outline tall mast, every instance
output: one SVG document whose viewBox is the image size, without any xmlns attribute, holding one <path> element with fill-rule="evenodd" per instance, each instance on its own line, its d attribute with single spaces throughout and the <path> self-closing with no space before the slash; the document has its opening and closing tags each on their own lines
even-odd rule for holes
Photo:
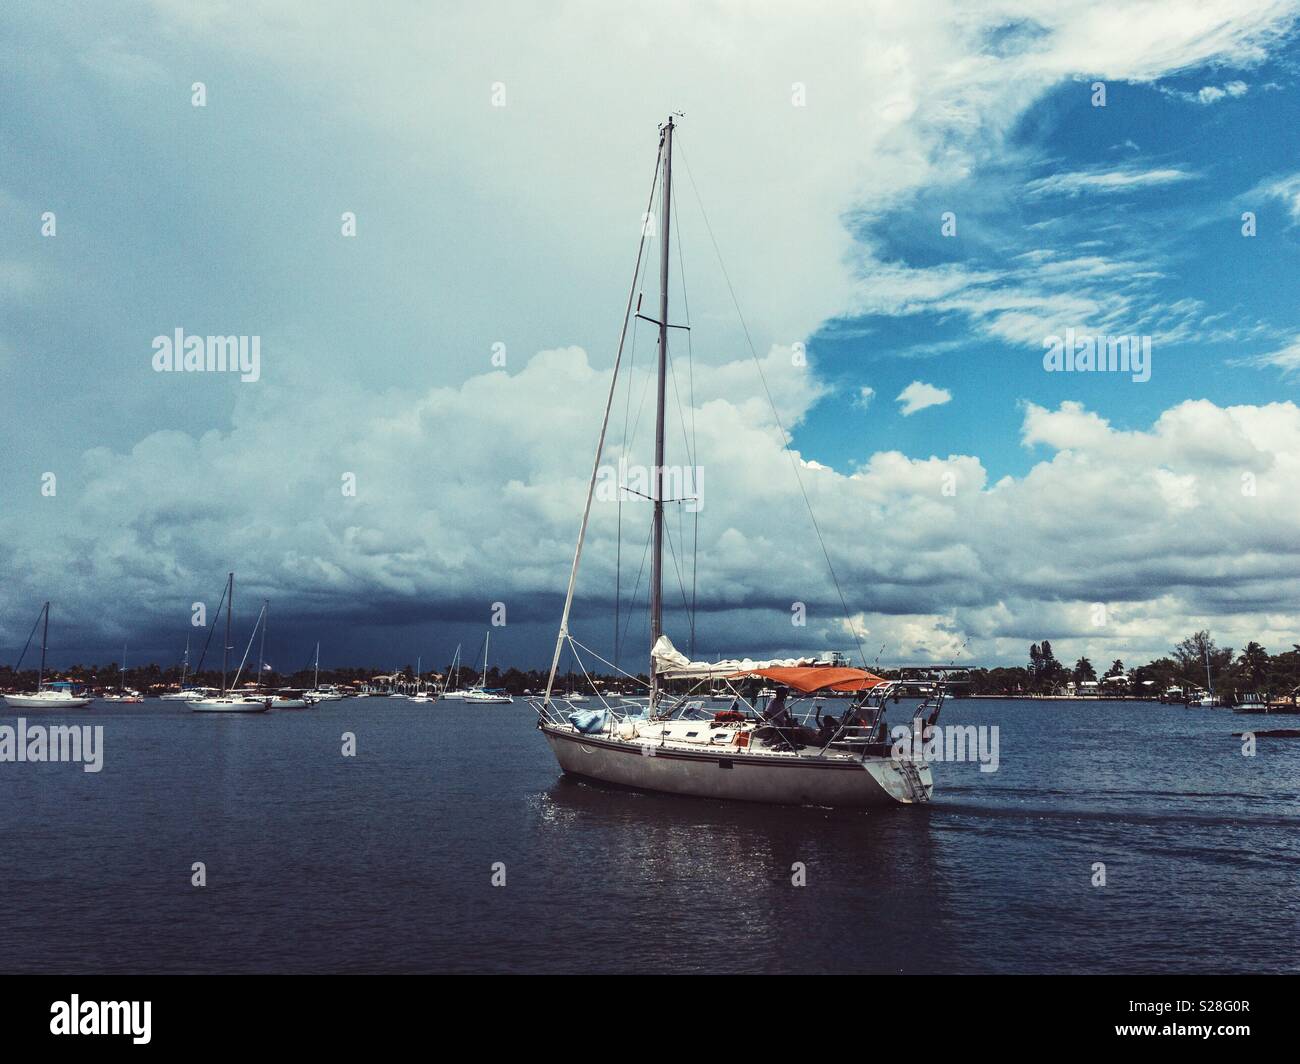
<svg viewBox="0 0 1300 1064">
<path fill-rule="evenodd" d="M 225 636 L 223 643 L 222 695 L 224 697 L 227 690 L 228 653 L 230 648 L 231 613 L 233 606 L 233 571 L 228 576 L 226 625 Z"/>
<path fill-rule="evenodd" d="M 313 687 L 315 690 L 319 690 L 319 655 L 320 645 L 319 641 L 316 645 L 316 649 L 314 669 L 314 680 Z"/>
<path fill-rule="evenodd" d="M 264 655 L 266 628 L 269 623 L 269 600 L 264 600 L 263 617 L 263 621 L 259 651 L 258 676 L 257 686 L 259 690 L 262 686 L 264 669 Z"/>
<path fill-rule="evenodd" d="M 674 124 L 671 114 L 664 129 L 663 164 L 663 179 L 660 228 L 661 233 L 659 334 L 653 503 L 652 562 L 650 597 L 650 635 L 652 648 L 662 635 L 663 492 L 663 470 L 665 455 L 665 425 L 669 291 L 672 139 Z M 659 691 L 652 653 L 650 668 L 651 684 L 650 707 L 652 711 Z"/>
<path fill-rule="evenodd" d="M 180 685 L 183 691 L 188 667 L 188 662 L 190 646 L 190 638 L 187 634 L 187 640 L 183 664 L 181 683 Z"/>
<path fill-rule="evenodd" d="M 44 605 L 44 623 L 42 639 L 42 648 L 40 668 L 38 674 L 38 693 L 43 685 L 43 677 L 46 661 L 46 654 L 48 634 L 48 627 L 50 603 L 47 601 Z"/>
<path fill-rule="evenodd" d="M 119 692 L 124 694 L 124 681 L 126 664 L 127 644 L 124 642 L 122 661 L 120 669 L 119 686 Z"/>
<path fill-rule="evenodd" d="M 480 686 L 485 688 L 486 684 L 486 675 L 488 667 L 488 657 L 490 642 L 490 628 L 485 635 L 485 647 L 484 664 L 482 678 L 480 682 Z"/>
</svg>

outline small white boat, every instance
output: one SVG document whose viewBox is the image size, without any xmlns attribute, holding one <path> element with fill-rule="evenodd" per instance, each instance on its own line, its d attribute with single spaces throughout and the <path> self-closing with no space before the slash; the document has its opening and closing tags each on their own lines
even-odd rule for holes
<svg viewBox="0 0 1300 1064">
<path fill-rule="evenodd" d="M 144 699 L 143 695 L 139 692 L 131 690 L 127 690 L 112 694 L 102 696 L 102 701 L 117 703 L 142 703 Z"/>
<path fill-rule="evenodd" d="M 316 704 L 315 699 L 311 698 L 307 692 L 297 689 L 282 689 L 271 693 L 271 709 L 306 709 Z"/>
<path fill-rule="evenodd" d="M 481 689 L 472 689 L 465 694 L 464 701 L 472 703 L 513 703 L 513 698 L 509 693 L 502 691 Z"/>
<path fill-rule="evenodd" d="M 42 625 L 41 659 L 38 673 L 37 688 L 34 693 L 20 693 L 4 695 L 5 700 L 10 707 L 25 709 L 63 709 L 83 707 L 91 703 L 92 698 L 81 693 L 74 684 L 68 681 L 56 681 L 47 683 L 44 677 L 48 636 L 50 602 L 43 604 L 31 634 L 35 634 L 36 627 Z M 15 676 L 19 672 L 26 647 L 14 670 Z"/>
<path fill-rule="evenodd" d="M 419 694 L 409 696 L 410 701 L 418 703 L 432 703 L 437 700 L 437 696 L 422 692 Z"/>
<path fill-rule="evenodd" d="M 219 694 L 219 689 L 208 687 L 194 687 L 180 690 L 166 692 L 159 696 L 160 700 L 186 702 L 210 697 Z"/>
<path fill-rule="evenodd" d="M 196 712 L 257 713 L 268 711 L 272 706 L 273 700 L 269 697 L 260 698 L 238 695 L 229 695 L 186 702 L 189 709 Z"/>
</svg>

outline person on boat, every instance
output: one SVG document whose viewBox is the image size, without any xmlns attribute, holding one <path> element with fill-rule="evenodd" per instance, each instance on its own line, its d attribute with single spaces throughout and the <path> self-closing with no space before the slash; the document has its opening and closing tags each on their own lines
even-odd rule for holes
<svg viewBox="0 0 1300 1064">
<path fill-rule="evenodd" d="M 781 687 L 761 714 L 762 719 L 778 727 L 786 726 L 792 726 L 793 722 L 786 707 L 787 688 Z"/>
<path fill-rule="evenodd" d="M 830 742 L 837 734 L 841 725 L 840 720 L 832 713 L 821 714 L 821 708 L 818 706 L 818 713 L 817 722 L 820 742 L 824 745 Z"/>
</svg>

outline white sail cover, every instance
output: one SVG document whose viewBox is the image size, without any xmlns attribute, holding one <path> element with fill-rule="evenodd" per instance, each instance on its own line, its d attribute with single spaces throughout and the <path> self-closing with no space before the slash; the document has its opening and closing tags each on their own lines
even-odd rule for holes
<svg viewBox="0 0 1300 1064">
<path fill-rule="evenodd" d="M 724 677 L 735 673 L 775 667 L 796 667 L 813 665 L 815 658 L 774 659 L 770 660 L 734 659 L 717 662 L 691 661 L 675 647 L 667 635 L 661 635 L 652 649 L 652 662 L 656 674 L 666 678 L 697 678 Z"/>
</svg>

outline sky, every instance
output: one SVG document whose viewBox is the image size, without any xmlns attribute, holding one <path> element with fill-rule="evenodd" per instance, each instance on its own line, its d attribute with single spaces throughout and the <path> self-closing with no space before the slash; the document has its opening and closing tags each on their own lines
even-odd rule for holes
<svg viewBox="0 0 1300 1064">
<path fill-rule="evenodd" d="M 494 664 L 541 665 L 551 654 L 664 118 L 677 111 L 672 309 L 674 384 L 667 462 L 699 467 L 698 514 L 670 505 L 666 630 L 702 658 L 864 649 L 869 662 L 1023 664 L 1029 643 L 1049 638 L 1061 659 L 1148 661 L 1200 627 L 1232 647 L 1254 638 L 1275 652 L 1300 642 L 1300 406 L 1299 4 L 1289 2 L 1121 3 L 664 3 L 653 19 L 606 4 L 229 3 L 159 0 L 88 12 L 79 4 L 6 5 L 0 24 L 0 652 L 13 663 L 44 600 L 52 601 L 51 661 L 180 660 L 197 601 L 214 611 L 228 570 L 236 571 L 236 642 L 270 602 L 269 659 L 297 669 L 322 642 L 322 661 L 388 667 L 473 655 L 491 624 Z M 597 500 L 575 600 L 574 636 L 632 670 L 645 668 L 645 504 Z M 644 402 L 655 330 L 638 323 L 604 459 L 651 460 Z M 257 337 L 258 374 L 158 372 L 154 341 L 183 334 Z M 1140 372 L 1048 367 L 1054 337 L 1128 337 L 1149 354 Z"/>
</svg>

